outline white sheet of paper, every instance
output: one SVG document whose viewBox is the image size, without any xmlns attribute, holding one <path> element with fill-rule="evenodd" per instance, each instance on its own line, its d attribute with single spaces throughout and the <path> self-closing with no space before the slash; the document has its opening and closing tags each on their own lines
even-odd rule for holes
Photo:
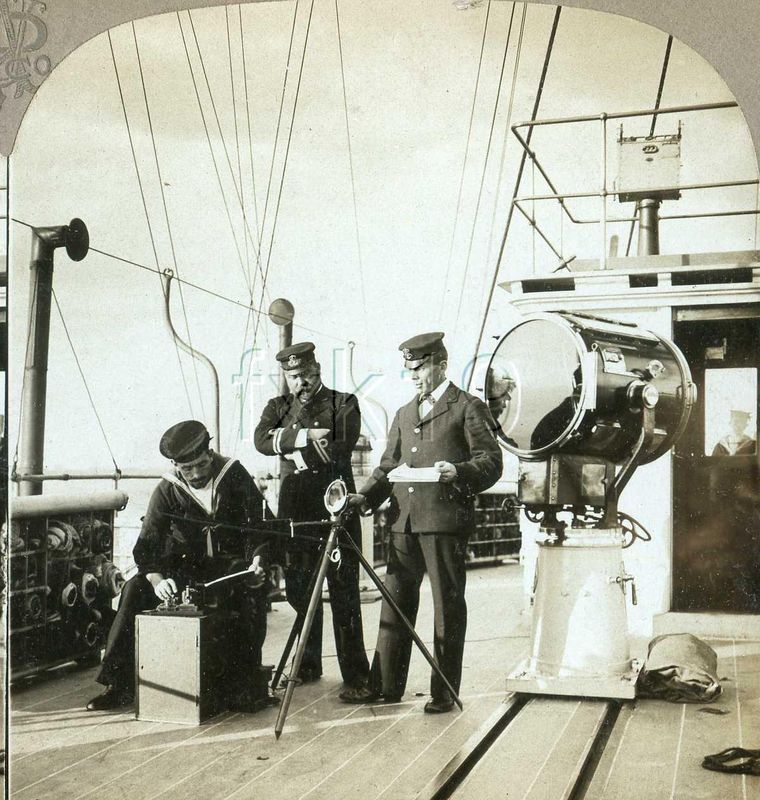
<svg viewBox="0 0 760 800">
<path fill-rule="evenodd" d="M 440 478 L 440 474 L 435 467 L 429 467 L 413 468 L 404 463 L 389 472 L 387 477 L 390 482 L 438 482 Z"/>
</svg>

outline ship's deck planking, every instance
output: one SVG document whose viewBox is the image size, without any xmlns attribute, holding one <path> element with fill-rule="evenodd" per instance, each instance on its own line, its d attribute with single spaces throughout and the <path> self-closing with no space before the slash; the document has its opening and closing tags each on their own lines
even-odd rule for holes
<svg viewBox="0 0 760 800">
<path fill-rule="evenodd" d="M 521 583 L 519 567 L 508 565 L 474 570 L 468 574 L 469 621 L 462 694 L 465 710 L 438 716 L 421 713 L 428 694 L 429 668 L 415 652 L 405 701 L 389 706 L 347 706 L 337 699 L 341 687 L 335 656 L 326 657 L 323 680 L 297 688 L 282 738 L 274 739 L 275 707 L 256 714 L 225 713 L 198 727 L 136 721 L 130 714 L 86 713 L 83 703 L 99 689 L 93 682 L 94 670 L 61 669 L 58 675 L 17 687 L 12 699 L 11 797 L 15 799 L 142 798 L 283 798 L 395 800 L 423 795 L 440 772 L 475 740 L 505 704 L 504 677 L 525 651 L 527 639 L 518 631 Z M 701 712 L 702 706 L 683 706 L 645 700 L 624 705 L 586 793 L 589 799 L 720 798 L 724 800 L 760 798 L 760 778 L 710 773 L 700 767 L 702 756 L 732 745 L 760 746 L 760 643 L 717 642 L 725 694 L 710 706 L 728 712 L 720 715 Z M 569 797 L 573 776 L 589 751 L 605 709 L 599 700 L 535 697 L 527 703 L 453 796 L 481 800 L 499 797 L 538 800 Z M 294 616 L 286 604 L 277 604 L 269 617 L 269 635 L 264 649 L 268 661 L 277 661 Z M 432 602 L 425 583 L 417 628 L 428 642 L 432 633 Z M 377 629 L 380 603 L 363 604 L 366 644 L 372 647 Z M 325 651 L 334 654 L 328 609 L 325 621 Z"/>
</svg>

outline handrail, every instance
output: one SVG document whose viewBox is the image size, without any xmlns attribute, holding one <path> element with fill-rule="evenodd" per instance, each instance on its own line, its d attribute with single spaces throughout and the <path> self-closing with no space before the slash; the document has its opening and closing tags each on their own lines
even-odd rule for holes
<svg viewBox="0 0 760 800">
<path fill-rule="evenodd" d="M 607 197 L 621 194 L 616 190 L 609 191 L 607 184 L 607 138 L 608 124 L 612 120 L 649 116 L 653 114 L 666 115 L 740 108 L 736 101 L 726 101 L 615 112 L 529 120 L 513 124 L 510 128 L 523 150 L 550 189 L 552 193 L 527 195 L 513 198 L 512 206 L 521 212 L 535 232 L 540 236 L 557 258 L 563 263 L 568 260 L 553 244 L 537 222 L 534 211 L 529 214 L 520 204 L 530 202 L 557 201 L 569 221 L 574 224 L 602 224 L 601 269 L 605 269 L 607 260 L 607 227 L 608 223 L 634 222 L 639 218 L 635 216 L 609 218 L 607 211 Z M 530 134 L 535 127 L 595 122 L 601 123 L 601 155 L 602 161 L 600 190 L 591 192 L 559 192 L 534 150 L 530 146 Z M 625 194 L 640 193 L 644 191 L 653 193 L 676 190 L 681 191 L 700 190 L 758 185 L 760 180 L 755 179 L 687 184 L 681 186 L 645 187 L 641 189 L 626 189 Z M 566 200 L 599 197 L 603 211 L 597 220 L 574 216 Z M 659 219 L 690 219 L 753 215 L 760 215 L 760 208 L 728 211 L 700 212 L 660 215 Z M 528 128 L 528 138 L 521 136 L 520 130 Z"/>
</svg>

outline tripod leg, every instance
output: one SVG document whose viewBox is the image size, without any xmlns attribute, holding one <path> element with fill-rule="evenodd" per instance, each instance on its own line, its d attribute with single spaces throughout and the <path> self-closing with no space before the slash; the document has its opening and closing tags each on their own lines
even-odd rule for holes
<svg viewBox="0 0 760 800">
<path fill-rule="evenodd" d="M 289 634 L 286 644 L 272 679 L 271 688 L 274 690 L 278 688 L 286 664 L 290 656 L 291 651 L 296 639 L 299 635 L 303 626 L 304 616 L 299 612 L 297 615 Z"/>
<path fill-rule="evenodd" d="M 435 659 L 417 633 L 412 625 L 394 600 L 374 569 L 369 563 L 359 548 L 353 541 L 350 536 L 344 538 L 357 555 L 363 567 L 384 598 L 395 612 L 412 637 L 416 645 L 431 667 L 441 679 L 453 697 L 459 709 L 464 710 L 461 700 Z"/>
<path fill-rule="evenodd" d="M 279 711 L 275 727 L 275 735 L 278 740 L 283 729 L 294 690 L 309 635 L 321 596 L 323 585 L 329 564 L 331 554 L 337 543 L 338 525 L 333 525 L 325 545 L 318 571 L 317 571 L 308 607 L 305 616 L 298 646 L 295 655 L 291 674 Z"/>
</svg>

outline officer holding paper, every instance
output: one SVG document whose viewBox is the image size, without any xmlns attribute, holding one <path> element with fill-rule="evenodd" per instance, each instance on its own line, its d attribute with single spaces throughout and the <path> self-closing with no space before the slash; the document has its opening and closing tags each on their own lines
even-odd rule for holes
<svg viewBox="0 0 760 800">
<path fill-rule="evenodd" d="M 348 500 L 354 507 L 376 508 L 390 496 L 399 513 L 393 525 L 385 584 L 405 615 L 414 623 L 418 609 L 420 584 L 426 570 L 429 574 L 435 610 L 435 657 L 442 670 L 457 693 L 460 685 L 467 618 L 465 557 L 467 540 L 475 528 L 474 496 L 492 486 L 501 476 L 502 456 L 493 432 L 495 424 L 484 402 L 454 385 L 446 376 L 448 357 L 441 332 L 418 335 L 400 345 L 405 366 L 410 372 L 418 394 L 398 410 L 390 428 L 387 447 L 380 464 L 366 484 Z M 369 688 L 341 696 L 345 702 L 398 702 L 405 690 L 413 639 L 390 606 L 384 601 Z M 451 711 L 455 701 L 435 672 L 431 678 L 431 698 L 424 707 L 427 714 Z"/>
</svg>

